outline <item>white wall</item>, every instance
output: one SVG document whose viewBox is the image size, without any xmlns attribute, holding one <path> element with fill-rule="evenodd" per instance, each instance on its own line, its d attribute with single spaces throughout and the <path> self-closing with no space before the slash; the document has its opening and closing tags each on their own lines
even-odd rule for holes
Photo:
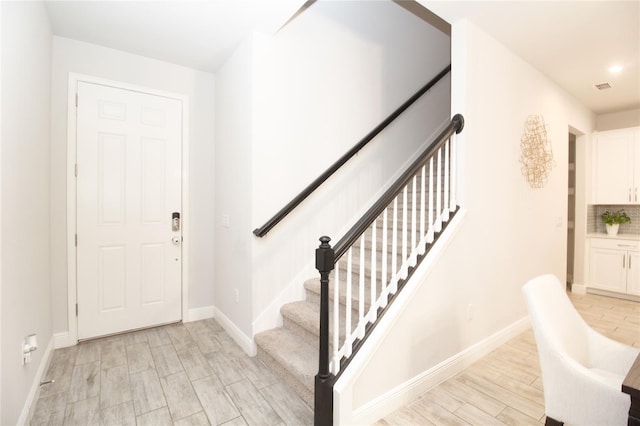
<svg viewBox="0 0 640 426">
<path fill-rule="evenodd" d="M 1 318 L 1 379 L 2 391 L 0 424 L 9 425 L 25 419 L 23 409 L 37 378 L 38 370 L 44 367 L 46 349 L 52 341 L 51 291 L 49 273 L 50 253 L 49 249 L 50 213 L 49 188 L 50 79 L 51 65 L 51 32 L 45 8 L 41 2 L 1 2 L 2 15 L 1 99 L 2 121 L 1 137 L 2 141 L 1 188 L 2 221 L 1 274 L 2 293 Z M 23 337 L 36 332 L 40 348 L 33 353 L 31 364 L 21 365 L 21 348 Z"/>
<path fill-rule="evenodd" d="M 215 286 L 216 316 L 224 315 L 248 338 L 252 338 L 251 325 L 251 242 L 252 238 L 251 207 L 251 183 L 252 87 L 252 67 L 254 46 L 257 35 L 252 35 L 243 43 L 216 73 L 216 108 L 215 189 L 216 197 L 215 220 L 216 231 Z M 229 227 L 223 226 L 222 221 L 224 215 L 229 216 Z M 236 290 L 238 295 L 238 302 L 236 302 Z"/>
<path fill-rule="evenodd" d="M 246 338 L 278 324 L 280 306 L 285 302 L 303 298 L 302 280 L 316 276 L 313 260 L 319 237 L 325 233 L 337 239 L 359 212 L 365 209 L 372 198 L 398 169 L 425 141 L 449 115 L 449 78 L 445 79 L 429 96 L 411 109 L 400 124 L 392 126 L 350 163 L 348 169 L 335 176 L 292 214 L 261 240 L 250 233 L 260 226 L 403 102 L 449 63 L 449 37 L 434 29 L 392 2 L 363 2 L 317 2 L 272 37 L 253 35 L 241 46 L 216 75 L 216 109 L 218 125 L 216 131 L 216 309 L 230 320 Z M 229 216 L 229 227 L 223 225 L 224 216 Z"/>
<path fill-rule="evenodd" d="M 2 245 L 0 242 L 0 344 L 2 344 L 2 270 Z M 1 242 L 2 230 L 2 193 L 1 189 L 2 177 L 2 147 L 0 143 L 0 240 Z M 0 142 L 2 141 L 2 104 L 1 100 L 2 92 L 2 77 L 3 75 L 2 66 L 0 66 Z M 2 58 L 3 47 L 1 42 L 2 38 L 2 12 L 3 8 L 0 6 L 0 62 Z M 0 386 L 0 421 L 2 421 L 2 386 Z M 2 375 L 2 352 L 0 349 L 0 378 Z"/>
<path fill-rule="evenodd" d="M 597 121 L 596 130 L 600 131 L 611 130 L 630 127 L 640 126 L 640 109 L 629 110 L 617 112 L 597 115 Z"/>
<path fill-rule="evenodd" d="M 466 213 L 463 223 L 438 262 L 419 286 L 409 308 L 403 311 L 379 350 L 372 358 L 354 385 L 352 399 L 355 410 L 394 388 L 408 383 L 442 361 L 447 360 L 527 316 L 521 293 L 521 286 L 532 277 L 545 273 L 555 273 L 562 281 L 565 277 L 566 241 L 568 133 L 570 126 L 588 135 L 595 125 L 595 116 L 548 79 L 470 22 L 463 20 L 452 26 L 452 112 L 461 112 L 465 118 L 465 127 L 460 136 L 460 201 Z M 526 117 L 531 114 L 544 115 L 555 162 L 545 188 L 531 189 L 521 174 L 520 142 Z"/>
<path fill-rule="evenodd" d="M 317 2 L 281 31 L 255 55 L 252 155 L 252 226 L 243 233 L 260 226 L 449 63 L 449 36 L 438 31 L 393 2 L 365 1 L 361 2 Z M 288 301 L 303 298 L 303 280 L 317 276 L 314 266 L 314 251 L 321 235 L 329 235 L 336 242 L 370 204 L 388 181 L 449 115 L 449 80 L 445 79 L 429 94 L 375 140 L 265 237 L 252 240 L 253 283 L 252 312 L 254 333 L 277 325 L 280 305 Z"/>
<path fill-rule="evenodd" d="M 189 283 L 188 309 L 213 307 L 213 287 L 214 229 L 213 225 L 214 187 L 213 161 L 214 143 L 214 75 L 152 59 L 56 36 L 53 40 L 51 155 L 51 202 L 58 207 L 51 212 L 52 231 L 51 235 L 54 329 L 58 333 L 68 331 L 67 310 L 66 205 L 67 190 L 66 183 L 67 151 L 67 92 L 69 72 L 80 73 L 189 96 L 189 223 L 189 261 L 188 267 Z"/>
</svg>

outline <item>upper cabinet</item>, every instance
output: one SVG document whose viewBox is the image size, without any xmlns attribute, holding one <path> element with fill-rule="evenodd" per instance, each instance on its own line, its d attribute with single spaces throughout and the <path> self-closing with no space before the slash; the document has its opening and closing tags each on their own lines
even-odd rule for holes
<svg viewBox="0 0 640 426">
<path fill-rule="evenodd" d="M 640 204 L 640 127 L 629 128 L 595 133 L 592 139 L 593 147 L 593 183 L 592 204 Z"/>
</svg>

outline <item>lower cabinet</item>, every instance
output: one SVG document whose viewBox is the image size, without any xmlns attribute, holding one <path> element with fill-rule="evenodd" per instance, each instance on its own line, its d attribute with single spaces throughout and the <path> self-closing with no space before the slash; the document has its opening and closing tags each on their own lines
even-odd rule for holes
<svg viewBox="0 0 640 426">
<path fill-rule="evenodd" d="M 598 289 L 635 295 L 640 295 L 640 241 L 610 239 L 592 238 L 590 252 L 590 287 Z"/>
</svg>

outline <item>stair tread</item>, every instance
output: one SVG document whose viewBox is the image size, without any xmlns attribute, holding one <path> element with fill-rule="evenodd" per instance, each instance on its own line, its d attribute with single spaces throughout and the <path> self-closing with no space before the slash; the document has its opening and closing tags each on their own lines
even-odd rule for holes
<svg viewBox="0 0 640 426">
<path fill-rule="evenodd" d="M 281 312 L 283 316 L 290 319 L 307 330 L 317 334 L 319 329 L 319 305 L 305 301 L 296 301 L 298 302 L 287 303 L 281 307 Z"/>
<path fill-rule="evenodd" d="M 286 304 L 281 307 L 281 314 L 286 318 L 300 326 L 315 336 L 319 336 L 319 322 L 320 310 L 318 304 L 305 301 L 298 301 Z M 345 328 L 346 316 L 345 309 L 341 308 L 339 314 L 339 340 L 341 344 L 344 340 L 346 332 Z M 334 311 L 332 303 L 330 306 L 329 319 L 330 326 L 329 330 L 330 338 L 330 343 L 333 343 L 333 337 L 334 329 L 332 325 L 334 317 L 333 311 Z M 357 324 L 358 314 L 354 309 L 351 318 L 351 330 L 353 330 Z"/>
<path fill-rule="evenodd" d="M 279 363 L 294 375 L 309 389 L 313 389 L 313 383 L 318 367 L 318 353 L 317 349 L 303 341 L 294 333 L 286 329 L 280 327 L 256 334 L 254 338 L 257 345 Z"/>
</svg>

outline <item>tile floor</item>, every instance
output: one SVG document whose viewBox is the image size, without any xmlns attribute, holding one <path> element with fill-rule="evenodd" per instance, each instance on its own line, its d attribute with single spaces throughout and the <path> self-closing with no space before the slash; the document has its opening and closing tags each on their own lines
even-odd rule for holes
<svg viewBox="0 0 640 426">
<path fill-rule="evenodd" d="M 378 421 L 375 426 L 404 425 L 541 425 L 545 422 L 543 389 L 536 346 L 532 331 L 528 330 L 492 352 L 459 374 L 429 391 L 412 403 Z M 570 294 L 571 300 L 587 323 L 604 335 L 640 349 L 640 303 L 595 295 Z"/>
<path fill-rule="evenodd" d="M 55 351 L 45 380 L 56 379 L 55 383 L 43 386 L 32 417 L 31 425 L 219 425 L 309 425 L 313 423 L 313 412 L 288 386 L 284 384 L 258 359 L 248 357 L 213 319 L 184 324 L 177 324 L 86 342 L 73 347 Z M 526 331 L 489 354 L 459 374 L 426 393 L 412 403 L 378 421 L 377 426 L 398 425 L 539 425 L 545 423 L 543 393 L 535 342 L 531 331 Z M 588 323 L 603 334 L 632 346 L 640 347 L 640 303 L 599 296 L 570 294 L 573 303 Z"/>
<path fill-rule="evenodd" d="M 43 385 L 31 419 L 31 425 L 229 425 L 309 425 L 313 423 L 313 411 L 286 385 L 282 382 L 257 358 L 249 358 L 221 327 L 213 319 L 183 324 L 176 324 L 85 342 L 73 347 L 54 351 L 45 380 L 55 379 L 54 383 Z"/>
</svg>

